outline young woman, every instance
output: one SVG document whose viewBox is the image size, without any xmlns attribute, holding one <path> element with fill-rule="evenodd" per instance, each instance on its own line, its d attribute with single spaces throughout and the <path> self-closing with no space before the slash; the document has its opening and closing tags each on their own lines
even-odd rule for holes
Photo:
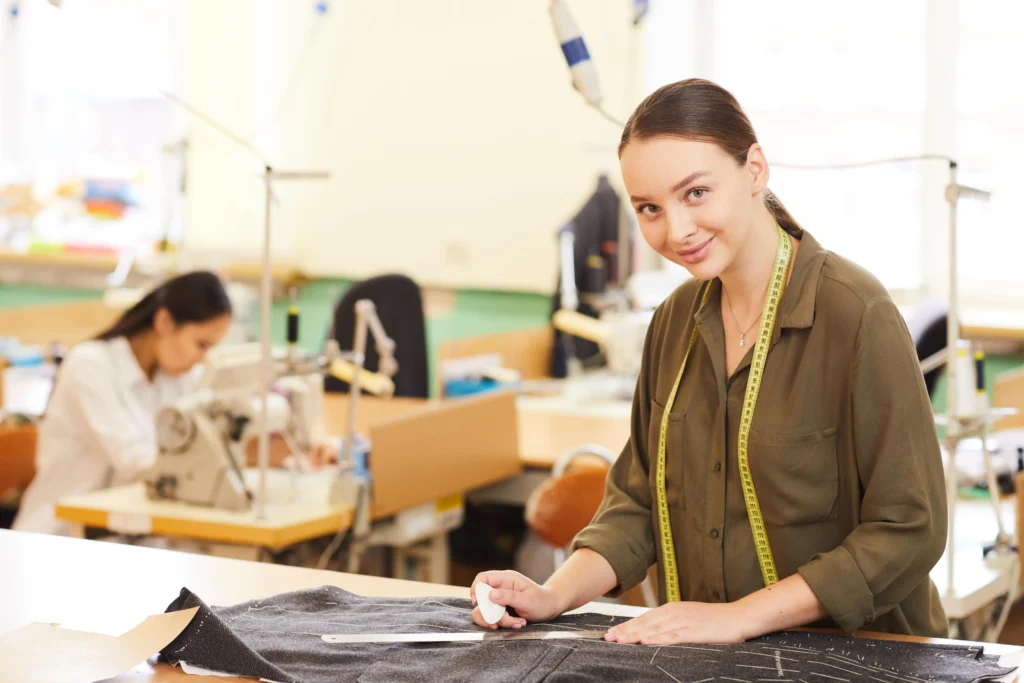
<svg viewBox="0 0 1024 683">
<path fill-rule="evenodd" d="M 177 276 L 150 292 L 96 339 L 74 346 L 63 361 L 44 417 L 39 427 L 36 463 L 38 472 L 24 495 L 13 529 L 70 535 L 74 527 L 55 518 L 53 508 L 61 497 L 131 482 L 154 464 L 156 456 L 155 416 L 159 408 L 185 395 L 195 377 L 192 371 L 230 329 L 231 303 L 218 276 L 201 270 Z"/>
<path fill-rule="evenodd" d="M 625 126 L 619 150 L 623 178 L 647 244 L 694 276 L 659 306 L 650 325 L 633 405 L 631 438 L 609 474 L 604 502 L 591 524 L 576 537 L 570 558 L 542 587 L 513 571 L 485 572 L 476 578 L 493 586 L 492 601 L 513 608 L 495 627 L 520 627 L 527 621 L 544 621 L 603 595 L 633 587 L 657 563 L 661 606 L 610 630 L 606 640 L 628 643 L 738 642 L 781 629 L 814 625 L 930 636 L 945 636 L 948 623 L 929 573 L 945 549 L 947 514 L 942 462 L 931 408 L 914 346 L 902 318 L 883 286 L 865 270 L 820 246 L 768 190 L 769 166 L 749 121 L 731 94 L 707 80 L 688 80 L 660 88 L 640 105 Z M 884 232 L 866 230 L 863 236 L 885 249 Z M 473 620 L 485 625 L 477 608 Z"/>
</svg>

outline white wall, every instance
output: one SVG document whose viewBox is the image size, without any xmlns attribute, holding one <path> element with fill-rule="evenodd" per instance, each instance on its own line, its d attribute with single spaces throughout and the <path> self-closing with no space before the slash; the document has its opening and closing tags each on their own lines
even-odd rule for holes
<svg viewBox="0 0 1024 683">
<path fill-rule="evenodd" d="M 280 185 L 273 217 L 275 259 L 296 261 L 313 274 L 362 277 L 386 271 L 405 271 L 425 285 L 551 292 L 556 278 L 556 230 L 589 195 L 602 168 L 620 184 L 615 150 L 620 130 L 589 108 L 569 84 L 569 74 L 550 24 L 547 0 L 369 0 L 330 3 L 327 14 L 318 18 L 310 3 L 282 0 L 267 2 L 191 0 L 187 98 L 200 109 L 246 136 L 273 119 L 286 88 L 291 94 L 277 121 L 253 140 L 280 169 L 325 169 L 332 179 Z M 259 161 L 200 122 L 192 124 L 188 246 L 254 256 L 261 245 L 263 201 Z M 643 92 L 637 78 L 626 79 L 627 70 L 641 74 L 640 34 L 632 34 L 629 0 L 574 0 L 570 4 L 601 74 L 607 108 L 624 120 Z M 297 62 L 302 65 L 290 89 L 290 77 Z"/>
</svg>

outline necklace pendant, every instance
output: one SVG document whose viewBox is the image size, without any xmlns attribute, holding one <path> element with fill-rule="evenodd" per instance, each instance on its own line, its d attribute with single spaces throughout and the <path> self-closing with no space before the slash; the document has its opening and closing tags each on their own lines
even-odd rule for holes
<svg viewBox="0 0 1024 683">
<path fill-rule="evenodd" d="M 740 336 L 739 345 L 740 347 L 744 347 L 745 345 L 744 335 L 742 335 Z"/>
</svg>

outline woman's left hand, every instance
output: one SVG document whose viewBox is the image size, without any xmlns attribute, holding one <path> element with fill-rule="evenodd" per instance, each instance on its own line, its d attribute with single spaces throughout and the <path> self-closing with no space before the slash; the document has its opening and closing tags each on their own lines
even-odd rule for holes
<svg viewBox="0 0 1024 683">
<path fill-rule="evenodd" d="M 320 468 L 337 463 L 338 449 L 334 444 L 322 442 L 315 443 L 307 456 L 308 461 L 313 468 Z"/>
<path fill-rule="evenodd" d="M 664 645 L 685 644 L 720 644 L 744 642 L 747 638 L 743 630 L 750 627 L 742 607 L 736 603 L 673 602 L 653 609 L 638 617 L 611 628 L 605 637 L 605 641 L 629 644 Z"/>
</svg>

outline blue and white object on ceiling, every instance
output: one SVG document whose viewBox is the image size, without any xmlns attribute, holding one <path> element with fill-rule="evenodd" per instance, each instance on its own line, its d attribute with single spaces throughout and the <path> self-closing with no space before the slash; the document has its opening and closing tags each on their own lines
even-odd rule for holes
<svg viewBox="0 0 1024 683">
<path fill-rule="evenodd" d="M 566 3 L 562 0 L 552 0 L 550 11 L 556 35 L 571 72 L 573 85 L 591 106 L 599 107 L 602 101 L 602 96 L 597 71 L 578 27 Z"/>
</svg>

